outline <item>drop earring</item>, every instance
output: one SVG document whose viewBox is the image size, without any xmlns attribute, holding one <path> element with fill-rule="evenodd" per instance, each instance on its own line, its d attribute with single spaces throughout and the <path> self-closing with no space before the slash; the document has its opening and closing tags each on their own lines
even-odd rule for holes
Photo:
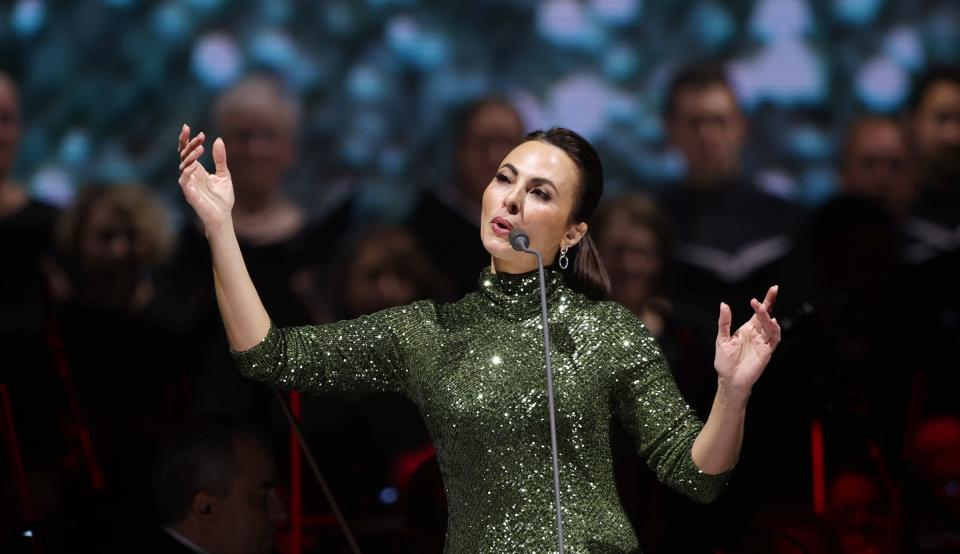
<svg viewBox="0 0 960 554">
<path fill-rule="evenodd" d="M 566 255 L 568 248 L 567 246 L 562 246 L 560 249 L 560 256 L 558 262 L 559 267 L 563 270 L 567 269 L 569 265 L 569 260 Z"/>
</svg>

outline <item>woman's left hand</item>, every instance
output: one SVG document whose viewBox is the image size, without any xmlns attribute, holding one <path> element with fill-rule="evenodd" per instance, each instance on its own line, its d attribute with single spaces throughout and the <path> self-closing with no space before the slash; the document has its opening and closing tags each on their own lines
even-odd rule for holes
<svg viewBox="0 0 960 554">
<path fill-rule="evenodd" d="M 776 285 L 769 288 L 762 304 L 755 299 L 750 300 L 755 314 L 734 333 L 730 334 L 732 315 L 730 308 L 727 304 L 721 302 L 714 364 L 719 376 L 719 385 L 727 392 L 747 396 L 767 365 L 781 337 L 781 329 L 775 318 L 771 317 L 770 313 L 777 296 L 778 287 Z"/>
</svg>

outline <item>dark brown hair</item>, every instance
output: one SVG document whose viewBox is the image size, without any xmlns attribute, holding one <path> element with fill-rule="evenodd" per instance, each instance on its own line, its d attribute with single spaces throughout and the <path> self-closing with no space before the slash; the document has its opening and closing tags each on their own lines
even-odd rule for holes
<svg viewBox="0 0 960 554">
<path fill-rule="evenodd" d="M 603 171 L 601 161 L 597 152 L 582 136 L 571 130 L 563 128 L 552 128 L 546 131 L 533 131 L 525 137 L 526 141 L 540 141 L 554 146 L 564 151 L 577 167 L 580 175 L 580 187 L 576 202 L 571 213 L 571 220 L 575 222 L 587 222 L 597 207 L 603 192 Z M 568 255 L 572 262 L 564 272 L 566 283 L 570 288 L 591 298 L 600 300 L 608 298 L 610 293 L 609 279 L 596 247 L 588 231 L 575 246 L 571 248 Z"/>
<path fill-rule="evenodd" d="M 732 88 L 722 64 L 716 61 L 704 61 L 682 67 L 669 82 L 664 98 L 663 115 L 668 118 L 674 115 L 677 107 L 677 99 L 681 91 L 693 90 L 699 91 L 716 86 L 721 86 L 732 92 Z"/>
<path fill-rule="evenodd" d="M 143 261 L 150 266 L 158 266 L 168 261 L 173 251 L 175 238 L 165 209 L 152 191 L 145 186 L 133 183 L 127 184 L 113 184 L 91 183 L 82 187 L 74 201 L 60 216 L 55 226 L 54 234 L 57 245 L 64 255 L 80 257 L 82 238 L 94 209 L 102 205 L 120 210 L 129 216 L 139 240 L 143 241 L 145 248 L 145 257 Z"/>
<path fill-rule="evenodd" d="M 912 114 L 918 111 L 921 105 L 926 99 L 927 94 L 936 84 L 945 83 L 960 86 L 960 66 L 945 66 L 941 65 L 932 67 L 928 69 L 915 78 L 906 102 L 907 111 Z"/>
</svg>

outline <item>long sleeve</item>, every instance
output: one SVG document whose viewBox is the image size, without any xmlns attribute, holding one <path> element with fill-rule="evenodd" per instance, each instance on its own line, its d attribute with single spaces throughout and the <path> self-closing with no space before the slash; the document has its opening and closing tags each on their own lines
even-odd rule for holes
<svg viewBox="0 0 960 554">
<path fill-rule="evenodd" d="M 410 367 L 428 364 L 436 321 L 436 306 L 429 300 L 388 309 L 369 315 L 324 325 L 278 328 L 272 325 L 265 339 L 249 350 L 232 353 L 240 372 L 246 377 L 272 384 L 286 390 L 293 389 L 307 393 L 332 392 L 365 392 L 386 391 L 408 393 Z"/>
<path fill-rule="evenodd" d="M 672 488 L 698 502 L 710 502 L 720 494 L 728 481 L 730 471 L 715 475 L 704 473 L 697 468 L 692 459 L 692 446 L 703 425 L 693 409 L 689 407 L 680 392 L 655 339 L 634 315 L 621 306 L 610 303 L 610 324 L 612 351 L 611 360 L 615 364 L 616 380 L 613 390 L 614 407 L 618 412 L 625 427 L 632 437 L 639 452 L 646 460 L 649 467 L 656 472 L 658 479 Z"/>
</svg>

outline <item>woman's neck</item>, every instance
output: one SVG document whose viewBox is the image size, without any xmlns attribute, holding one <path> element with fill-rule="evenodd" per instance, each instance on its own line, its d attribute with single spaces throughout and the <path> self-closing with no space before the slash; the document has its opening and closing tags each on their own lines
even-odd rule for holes
<svg viewBox="0 0 960 554">
<path fill-rule="evenodd" d="M 522 252 L 516 252 L 517 255 L 515 259 L 507 259 L 491 256 L 491 272 L 495 274 L 499 272 L 507 274 L 523 274 L 538 270 L 537 259 L 535 255 Z M 543 259 L 544 267 L 550 266 L 554 260 Z"/>
</svg>

